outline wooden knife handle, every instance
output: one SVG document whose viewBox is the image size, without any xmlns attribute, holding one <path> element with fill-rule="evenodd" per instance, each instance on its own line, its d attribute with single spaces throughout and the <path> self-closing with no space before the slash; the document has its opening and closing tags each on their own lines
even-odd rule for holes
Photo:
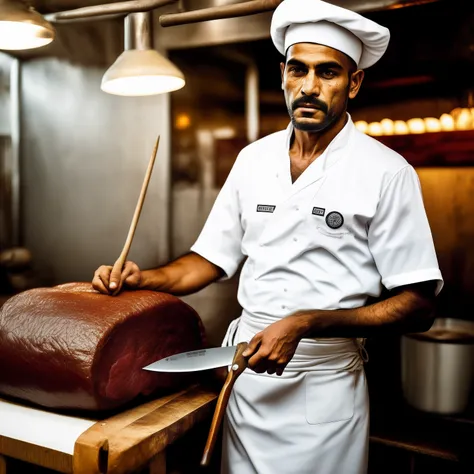
<svg viewBox="0 0 474 474">
<path fill-rule="evenodd" d="M 242 354 L 248 346 L 247 342 L 238 343 L 234 358 L 230 369 L 224 384 L 219 395 L 206 444 L 201 462 L 201 466 L 208 466 L 217 437 L 222 420 L 225 413 L 229 398 L 234 384 L 239 375 L 247 368 L 247 359 Z"/>
</svg>

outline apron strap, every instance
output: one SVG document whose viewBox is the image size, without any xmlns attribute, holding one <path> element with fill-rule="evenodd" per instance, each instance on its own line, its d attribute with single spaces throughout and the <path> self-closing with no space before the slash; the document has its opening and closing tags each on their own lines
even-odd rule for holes
<svg viewBox="0 0 474 474">
<path fill-rule="evenodd" d="M 232 346 L 237 344 L 236 339 L 236 337 L 241 317 L 238 317 L 238 318 L 232 321 L 231 322 L 229 326 L 222 342 L 221 346 L 224 347 Z"/>
<path fill-rule="evenodd" d="M 368 352 L 365 347 L 366 339 L 364 338 L 357 338 L 353 340 L 357 347 L 357 354 L 359 355 L 354 357 L 350 364 L 340 369 L 343 371 L 357 371 L 362 369 L 363 365 L 368 362 L 369 358 Z M 241 318 L 239 317 L 231 322 L 223 339 L 221 346 L 226 347 L 236 345 L 238 341 L 237 335 Z"/>
</svg>

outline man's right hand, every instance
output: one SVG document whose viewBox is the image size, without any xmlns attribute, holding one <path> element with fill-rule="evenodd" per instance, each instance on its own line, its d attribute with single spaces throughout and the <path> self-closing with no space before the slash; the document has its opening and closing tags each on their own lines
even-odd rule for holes
<svg viewBox="0 0 474 474">
<path fill-rule="evenodd" d="M 94 289 L 104 294 L 113 295 L 117 295 L 122 290 L 124 286 L 130 289 L 138 289 L 142 279 L 142 275 L 138 266 L 133 262 L 127 260 L 121 272 L 112 272 L 112 266 L 101 265 L 95 272 L 92 283 Z"/>
</svg>

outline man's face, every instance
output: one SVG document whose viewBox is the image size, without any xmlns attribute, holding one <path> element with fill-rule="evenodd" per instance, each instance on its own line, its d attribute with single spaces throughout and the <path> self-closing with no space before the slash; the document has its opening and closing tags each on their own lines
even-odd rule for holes
<svg viewBox="0 0 474 474">
<path fill-rule="evenodd" d="M 356 97 L 363 78 L 363 71 L 356 71 L 354 64 L 345 54 L 325 46 L 309 43 L 298 43 L 287 49 L 286 62 L 281 64 L 282 82 L 287 108 L 294 127 L 299 130 L 311 132 L 320 132 L 335 123 L 346 111 L 348 99 Z"/>
</svg>

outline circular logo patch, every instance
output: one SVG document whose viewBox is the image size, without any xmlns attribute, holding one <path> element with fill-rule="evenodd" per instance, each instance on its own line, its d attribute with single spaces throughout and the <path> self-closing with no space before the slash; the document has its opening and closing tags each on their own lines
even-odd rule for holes
<svg viewBox="0 0 474 474">
<path fill-rule="evenodd" d="M 343 225 L 344 221 L 343 217 L 339 212 L 333 211 L 329 213 L 328 213 L 326 217 L 326 222 L 329 227 L 333 229 L 337 229 L 341 227 Z"/>
</svg>

